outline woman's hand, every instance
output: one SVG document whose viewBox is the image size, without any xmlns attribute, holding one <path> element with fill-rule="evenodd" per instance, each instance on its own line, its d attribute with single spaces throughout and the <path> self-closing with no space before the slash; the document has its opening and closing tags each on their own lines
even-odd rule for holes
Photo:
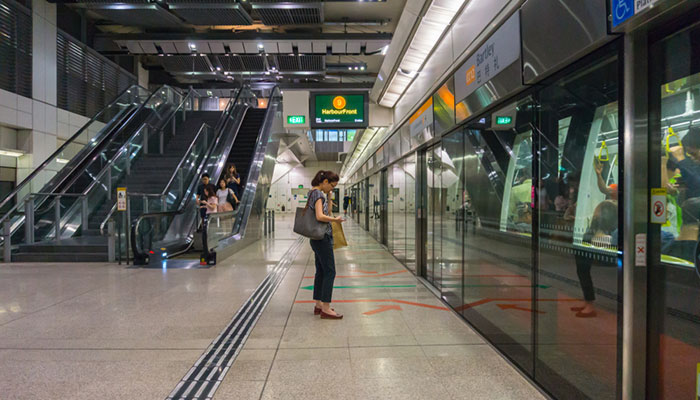
<svg viewBox="0 0 700 400">
<path fill-rule="evenodd" d="M 335 217 L 334 220 L 335 222 L 342 223 L 346 221 L 346 219 L 341 216 L 337 216 L 339 217 Z"/>
</svg>

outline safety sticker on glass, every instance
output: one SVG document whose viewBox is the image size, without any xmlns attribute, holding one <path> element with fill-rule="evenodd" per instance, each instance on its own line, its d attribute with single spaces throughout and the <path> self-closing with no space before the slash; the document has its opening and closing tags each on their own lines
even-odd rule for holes
<svg viewBox="0 0 700 400">
<path fill-rule="evenodd" d="M 667 219 L 667 214 L 666 210 L 667 206 L 667 193 L 665 188 L 655 188 L 651 190 L 651 198 L 650 205 L 651 209 L 650 218 L 650 222 L 657 224 L 662 224 L 666 223 Z"/>
</svg>

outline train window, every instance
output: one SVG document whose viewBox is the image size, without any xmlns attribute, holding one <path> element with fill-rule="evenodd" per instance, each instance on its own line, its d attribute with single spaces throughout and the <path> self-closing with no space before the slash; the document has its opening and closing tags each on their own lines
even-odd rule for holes
<svg viewBox="0 0 700 400">
<path fill-rule="evenodd" d="M 693 268 L 694 255 L 698 237 L 698 227 L 700 223 L 700 101 L 695 100 L 700 94 L 700 72 L 665 84 L 661 88 L 661 182 L 667 193 L 666 220 L 661 229 L 661 243 L 662 261 L 669 263 Z"/>
</svg>

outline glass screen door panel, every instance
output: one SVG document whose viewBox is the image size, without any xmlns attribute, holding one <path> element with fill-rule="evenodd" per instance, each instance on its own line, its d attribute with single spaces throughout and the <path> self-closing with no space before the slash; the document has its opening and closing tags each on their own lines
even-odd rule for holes
<svg viewBox="0 0 700 400">
<path fill-rule="evenodd" d="M 619 304 L 617 256 L 619 232 L 618 223 L 619 134 L 618 73 L 617 50 L 577 69 L 572 78 L 567 76 L 543 88 L 539 94 L 539 128 L 535 129 L 540 150 L 537 204 L 539 218 L 537 296 L 537 348 L 535 377 L 558 398 L 580 398 L 615 399 L 617 394 L 618 370 L 618 316 Z"/>
<path fill-rule="evenodd" d="M 462 306 L 463 274 L 463 236 L 465 220 L 464 181 L 464 133 L 460 130 L 443 138 L 442 144 L 441 173 L 441 189 L 443 197 L 443 209 L 441 221 L 441 242 L 442 248 L 440 264 L 442 268 L 442 298 L 454 307 Z"/>
<path fill-rule="evenodd" d="M 666 188 L 666 211 L 663 224 L 650 224 L 649 230 L 658 250 L 650 269 L 648 299 L 650 314 L 649 329 L 649 385 L 651 397 L 661 399 L 700 398 L 699 370 L 700 362 L 700 272 L 698 268 L 698 240 L 700 229 L 700 23 L 676 31 L 652 45 L 649 58 L 651 62 L 651 133 L 654 140 L 650 157 L 656 173 L 651 175 L 650 187 Z"/>
<path fill-rule="evenodd" d="M 399 224 L 403 223 L 405 228 L 405 234 L 402 238 L 404 246 L 396 245 L 405 249 L 405 264 L 411 271 L 415 272 L 417 263 L 416 258 L 416 209 L 417 189 L 416 185 L 417 163 L 417 154 L 413 153 L 400 161 L 400 166 L 403 172 L 403 181 L 401 185 L 405 197 L 404 216 L 403 220 Z"/>
<path fill-rule="evenodd" d="M 532 373 L 533 357 L 533 327 L 532 236 L 532 130 L 533 102 L 528 98 L 508 105 L 506 109 L 511 110 L 513 123 L 508 126 L 498 126 L 492 123 L 494 113 L 476 117 L 463 132 L 464 136 L 463 176 L 464 206 L 469 222 L 464 229 L 463 282 L 463 304 L 456 308 L 504 353 L 528 373 Z"/>
<path fill-rule="evenodd" d="M 427 222 L 426 237 L 426 279 L 439 289 L 441 284 L 440 279 L 441 274 L 439 261 L 440 255 L 440 230 L 441 202 L 442 197 L 440 184 L 441 174 L 441 147 L 438 145 L 427 149 L 426 154 L 426 217 Z"/>
</svg>

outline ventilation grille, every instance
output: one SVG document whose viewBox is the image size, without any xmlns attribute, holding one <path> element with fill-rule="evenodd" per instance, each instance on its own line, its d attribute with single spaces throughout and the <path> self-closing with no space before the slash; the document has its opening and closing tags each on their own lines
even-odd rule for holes
<svg viewBox="0 0 700 400">
<path fill-rule="evenodd" d="M 29 11 L 11 1 L 0 0 L 0 88 L 30 98 L 32 97 L 32 17 Z"/>
<path fill-rule="evenodd" d="M 88 6 L 88 9 L 104 19 L 121 25 L 130 26 L 142 26 L 152 28 L 169 28 L 182 27 L 181 20 L 161 7 L 155 4 L 134 4 L 123 7 L 114 7 L 109 4 L 100 5 L 96 4 L 92 6 Z"/>
<path fill-rule="evenodd" d="M 92 116 L 101 110 L 122 92 L 137 82 L 134 76 L 66 34 L 59 31 L 57 35 L 57 102 L 59 108 L 84 116 Z"/>
<path fill-rule="evenodd" d="M 205 56 L 193 56 L 185 55 L 183 56 L 172 56 L 160 57 L 162 66 L 169 72 L 213 72 Z"/>
<path fill-rule="evenodd" d="M 274 57 L 275 63 L 279 71 L 325 71 L 325 57 L 313 55 L 305 56 L 284 56 L 280 55 Z"/>
<path fill-rule="evenodd" d="M 294 7 L 289 7 L 288 3 L 283 5 L 271 4 L 257 4 L 253 5 L 253 9 L 265 25 L 295 25 L 318 24 L 323 23 L 323 18 L 322 9 L 319 3 L 312 3 L 307 5 L 303 4 L 295 4 Z"/>
<path fill-rule="evenodd" d="M 238 4 L 192 3 L 174 4 L 169 8 L 177 15 L 187 22 L 194 25 L 251 25 L 253 21 L 246 11 Z"/>
</svg>

